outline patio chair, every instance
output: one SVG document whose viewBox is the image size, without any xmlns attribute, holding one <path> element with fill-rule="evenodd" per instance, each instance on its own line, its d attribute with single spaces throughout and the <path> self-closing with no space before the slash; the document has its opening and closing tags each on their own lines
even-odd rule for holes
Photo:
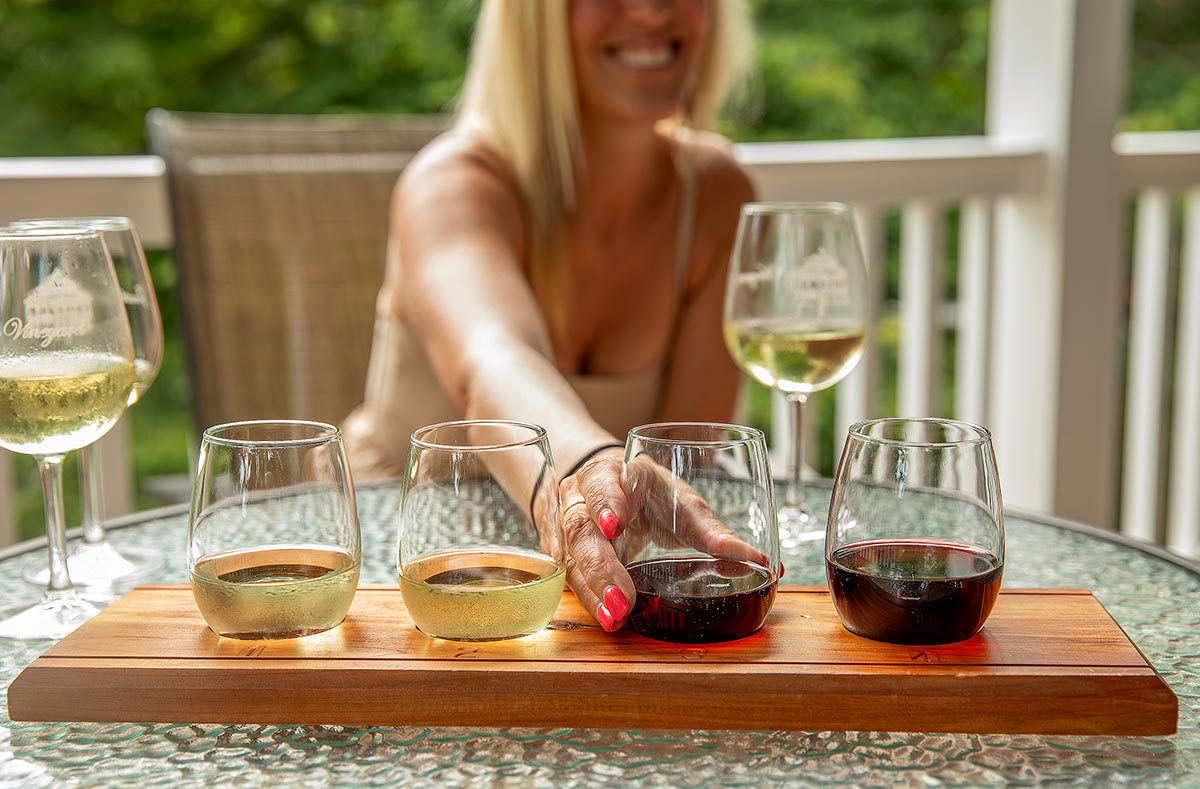
<svg viewBox="0 0 1200 789">
<path fill-rule="evenodd" d="M 449 125 L 447 116 L 278 116 L 181 113 L 155 109 L 146 116 L 150 149 L 166 162 L 178 274 L 177 290 L 193 392 L 193 411 L 197 430 L 226 421 L 261 418 L 302 418 L 338 423 L 362 400 L 373 326 L 375 297 L 382 281 L 390 194 L 397 176 L 416 151 Z"/>
</svg>

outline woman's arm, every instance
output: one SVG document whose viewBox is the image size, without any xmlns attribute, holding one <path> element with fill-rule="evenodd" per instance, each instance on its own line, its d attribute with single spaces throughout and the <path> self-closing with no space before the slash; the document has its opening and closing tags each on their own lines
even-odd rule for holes
<svg viewBox="0 0 1200 789">
<path fill-rule="evenodd" d="M 501 418 L 532 422 L 546 427 L 560 474 L 597 447 L 616 440 L 592 419 L 578 395 L 556 368 L 549 333 L 522 267 L 527 241 L 519 196 L 495 156 L 476 145 L 451 138 L 436 143 L 413 163 L 399 182 L 393 203 L 387 293 L 393 313 L 405 319 L 421 339 L 441 383 L 468 419 Z M 633 585 L 612 550 L 591 521 L 574 518 L 565 526 L 561 559 L 574 592 L 589 611 L 597 612 L 603 599 L 634 599 Z"/>
<path fill-rule="evenodd" d="M 546 426 L 556 451 L 569 458 L 593 442 L 612 438 L 592 420 L 582 402 L 555 366 L 549 334 L 522 268 L 526 241 L 519 197 L 495 158 L 476 146 L 451 139 L 414 163 L 399 182 L 393 203 L 390 264 L 400 270 L 391 294 L 393 312 L 404 319 L 422 340 L 440 382 L 468 418 L 524 419 Z"/>
</svg>

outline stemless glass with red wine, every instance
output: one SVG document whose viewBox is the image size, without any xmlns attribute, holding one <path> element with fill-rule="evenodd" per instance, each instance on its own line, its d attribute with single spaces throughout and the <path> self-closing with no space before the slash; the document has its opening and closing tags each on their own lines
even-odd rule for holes
<svg viewBox="0 0 1200 789">
<path fill-rule="evenodd" d="M 641 635 L 670 642 L 701 643 L 728 641 L 748 636 L 760 630 L 774 601 L 779 573 L 779 537 L 764 435 L 757 429 L 733 425 L 701 423 L 664 423 L 633 428 L 627 437 L 624 472 L 630 515 L 624 531 L 612 543 L 634 583 L 637 596 L 627 622 L 630 629 Z"/>
<path fill-rule="evenodd" d="M 967 640 L 979 632 L 992 609 L 1000 589 L 1004 563 L 1004 537 L 1001 495 L 991 436 L 984 427 L 954 420 L 889 418 L 863 421 L 852 426 L 836 473 L 826 536 L 827 574 L 833 602 L 845 627 L 852 633 L 875 640 L 903 644 L 943 644 Z"/>
</svg>

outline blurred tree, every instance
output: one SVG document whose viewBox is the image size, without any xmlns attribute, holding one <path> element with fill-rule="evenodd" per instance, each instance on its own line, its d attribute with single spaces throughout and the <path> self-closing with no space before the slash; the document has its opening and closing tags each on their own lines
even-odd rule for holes
<svg viewBox="0 0 1200 789">
<path fill-rule="evenodd" d="M 447 110 L 461 83 L 470 33 L 479 3 L 468 0 L 313 0 L 301 4 L 287 0 L 0 0 L 0 105 L 6 108 L 0 127 L 0 155 L 118 154 L 144 152 L 143 122 L 146 111 L 157 106 L 180 110 L 277 113 L 358 112 L 431 112 Z"/>
<path fill-rule="evenodd" d="M 984 126 L 988 8 L 987 0 L 927 0 L 918 4 L 904 0 L 859 0 L 855 2 L 827 2 L 823 0 L 757 0 L 754 4 L 759 41 L 760 80 L 743 112 L 750 111 L 746 139 L 832 139 L 979 134 Z"/>
<path fill-rule="evenodd" d="M 436 112 L 450 108 L 461 81 L 478 0 L 189 0 L 0 0 L 0 155 L 117 154 L 143 152 L 143 117 L 155 105 L 182 110 L 249 112 Z M 989 0 L 751 0 L 760 41 L 758 78 L 723 129 L 739 140 L 822 139 L 972 134 L 984 131 Z M 1137 0 L 1128 111 L 1123 126 L 1132 129 L 1200 128 L 1200 4 L 1194 0 Z"/>
<path fill-rule="evenodd" d="M 1200 3 L 1195 0 L 1137 0 L 1136 6 L 1127 109 L 1121 127 L 1129 131 L 1200 130 Z"/>
</svg>

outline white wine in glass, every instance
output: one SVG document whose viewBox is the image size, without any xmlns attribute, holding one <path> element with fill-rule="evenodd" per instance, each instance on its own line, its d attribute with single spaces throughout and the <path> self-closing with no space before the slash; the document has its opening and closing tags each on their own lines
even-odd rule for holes
<svg viewBox="0 0 1200 789">
<path fill-rule="evenodd" d="M 412 434 L 401 499 L 398 556 L 398 576 L 403 599 L 417 629 L 431 637 L 462 641 L 488 641 L 522 637 L 542 629 L 549 623 L 562 597 L 566 569 L 545 551 L 562 544 L 555 469 L 546 431 L 536 424 L 499 420 L 462 420 L 423 427 Z"/>
<path fill-rule="evenodd" d="M 558 563 L 540 552 L 515 549 L 478 550 L 444 550 L 421 556 L 409 564 L 399 578 L 402 594 L 410 614 L 425 632 L 483 641 L 509 638 L 514 633 L 529 633 L 542 629 L 559 604 L 565 586 L 565 573 Z"/>
<path fill-rule="evenodd" d="M 289 638 L 324 631 L 336 626 L 343 620 L 355 596 L 359 574 L 359 557 L 344 547 L 308 546 L 279 546 L 236 550 L 202 558 L 195 563 L 190 574 L 194 597 L 203 617 L 217 633 L 239 639 L 274 638 Z"/>
<path fill-rule="evenodd" d="M 865 266 L 850 207 L 840 203 L 751 203 L 743 206 L 737 236 L 731 256 L 724 308 L 724 332 L 726 344 L 737 365 L 761 384 L 782 392 L 794 409 L 794 430 L 789 477 L 783 503 L 778 509 L 781 543 L 788 547 L 824 537 L 825 523 L 805 507 L 803 485 L 803 407 L 809 394 L 832 386 L 847 376 L 860 359 L 867 335 L 867 291 Z"/>
<path fill-rule="evenodd" d="M 133 342 L 111 259 L 99 234 L 89 229 L 46 229 L 42 230 L 0 230 L 0 387 L 0 448 L 33 456 L 38 464 L 44 495 L 49 558 L 48 582 L 41 601 L 0 621 L 0 637 L 24 639 L 60 638 L 98 612 L 96 607 L 76 595 L 67 568 L 62 489 L 62 465 L 65 454 L 99 440 L 126 409 L 135 378 Z"/>
<path fill-rule="evenodd" d="M 135 354 L 135 382 L 129 397 L 130 407 L 138 401 L 157 377 L 163 357 L 164 339 L 160 312 L 144 251 L 132 220 L 125 217 L 28 218 L 11 223 L 10 228 L 30 230 L 58 227 L 90 229 L 99 233 L 110 254 L 131 328 Z M 131 583 L 146 576 L 163 565 L 165 560 L 160 551 L 134 546 L 115 547 L 107 538 L 102 518 L 104 513 L 102 464 L 99 447 L 93 442 L 83 449 L 80 456 L 82 533 L 80 541 L 68 557 L 70 574 L 76 584 L 90 589 L 91 594 L 103 596 L 110 587 Z M 41 586 L 48 581 L 48 569 L 34 564 L 25 569 L 24 578 Z"/>
</svg>

